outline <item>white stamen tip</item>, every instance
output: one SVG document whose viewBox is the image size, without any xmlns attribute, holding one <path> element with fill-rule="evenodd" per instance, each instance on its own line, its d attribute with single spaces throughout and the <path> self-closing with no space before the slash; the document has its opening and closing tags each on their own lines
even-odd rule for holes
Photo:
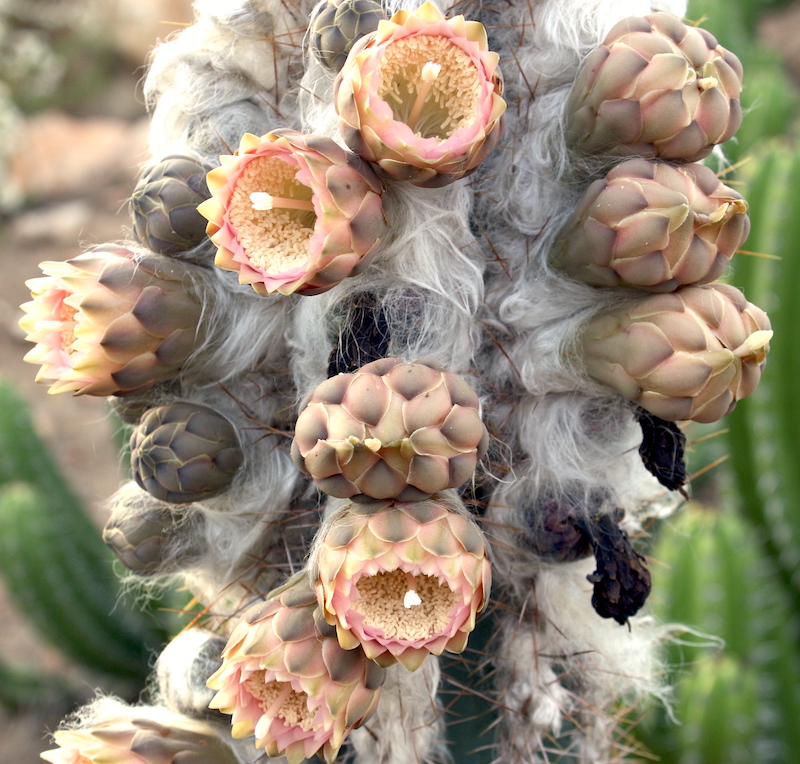
<svg viewBox="0 0 800 764">
<path fill-rule="evenodd" d="M 438 76 L 441 70 L 442 66 L 439 64 L 429 61 L 423 67 L 421 73 L 421 78 L 423 82 L 433 82 Z"/>
<path fill-rule="evenodd" d="M 422 600 L 414 589 L 410 589 L 405 594 L 403 602 L 404 608 L 409 609 L 416 606 L 420 605 L 422 602 Z"/>
<path fill-rule="evenodd" d="M 382 445 L 381 441 L 377 438 L 368 438 L 364 440 L 364 445 L 372 451 L 376 453 L 381 449 Z"/>
<path fill-rule="evenodd" d="M 699 79 L 698 84 L 701 90 L 706 90 L 712 88 L 717 87 L 719 83 L 716 77 L 711 76 L 707 76 Z"/>
<path fill-rule="evenodd" d="M 273 197 L 269 193 L 263 192 L 251 192 L 250 197 L 252 205 L 255 210 L 273 210 Z"/>
</svg>

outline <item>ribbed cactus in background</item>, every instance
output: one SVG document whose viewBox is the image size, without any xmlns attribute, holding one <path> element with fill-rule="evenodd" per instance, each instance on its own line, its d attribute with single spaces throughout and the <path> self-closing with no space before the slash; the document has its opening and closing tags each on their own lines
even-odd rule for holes
<svg viewBox="0 0 800 764">
<path fill-rule="evenodd" d="M 495 730 L 487 756 L 524 764 L 548 760 L 550 748 L 598 764 L 620 755 L 619 705 L 669 696 L 656 652 L 668 632 L 642 613 L 652 581 L 639 540 L 650 521 L 673 513 L 685 493 L 684 436 L 676 420 L 717 421 L 756 388 L 773 333 L 766 314 L 718 278 L 748 233 L 747 201 L 698 163 L 739 127 L 742 64 L 708 32 L 682 22 L 683 0 L 537 0 L 439 6 L 432 3 L 311 0 L 196 0 L 196 23 L 156 49 L 146 82 L 152 156 L 130 202 L 136 244 L 102 248 L 64 264 L 48 264 L 24 323 L 52 390 L 114 396 L 113 405 L 132 426 L 132 480 L 116 492 L 104 537 L 135 580 L 182 581 L 204 608 L 204 625 L 178 636 L 159 658 L 150 706 L 126 709 L 97 702 L 55 738 L 63 751 L 47 759 L 175 758 L 184 740 L 187 757 L 252 764 L 265 752 L 295 762 L 347 752 L 358 762 L 408 764 L 441 760 L 452 731 L 445 727 L 452 688 L 495 706 L 480 726 Z M 192 205 L 209 221 L 203 237 Z"/>
<path fill-rule="evenodd" d="M 9 592 L 47 640 L 78 664 L 107 674 L 134 686 L 144 682 L 149 672 L 151 656 L 169 636 L 153 617 L 144 616 L 120 600 L 120 591 L 110 567 L 113 557 L 103 545 L 94 526 L 58 469 L 51 455 L 35 432 L 25 403 L 8 382 L 0 383 L 0 569 Z"/>
</svg>

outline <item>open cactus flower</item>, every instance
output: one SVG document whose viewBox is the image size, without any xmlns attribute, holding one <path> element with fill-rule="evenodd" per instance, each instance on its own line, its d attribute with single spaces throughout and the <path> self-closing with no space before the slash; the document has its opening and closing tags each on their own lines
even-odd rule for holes
<svg viewBox="0 0 800 764">
<path fill-rule="evenodd" d="M 456 501 L 442 494 L 428 500 L 410 503 L 387 502 L 368 504 L 349 504 L 324 527 L 312 552 L 318 599 L 325 618 L 336 627 L 340 645 L 351 650 L 361 646 L 368 657 L 386 666 L 399 662 L 412 671 L 420 666 L 428 654 L 440 655 L 444 651 L 463 652 L 477 616 L 487 603 L 491 581 L 491 569 L 482 532 Z"/>
<path fill-rule="evenodd" d="M 336 82 L 334 98 L 343 139 L 358 154 L 377 165 L 386 177 L 431 187 L 445 185 L 475 170 L 496 146 L 502 131 L 502 118 L 506 107 L 497 54 L 489 51 L 485 29 L 481 24 L 458 16 L 447 19 L 429 1 L 414 12 L 399 10 L 389 21 L 381 20 L 375 33 L 364 37 L 352 48 Z"/>
<path fill-rule="evenodd" d="M 295 764 L 320 752 L 329 763 L 334 760 L 346 735 L 370 715 L 377 705 L 384 672 L 378 665 L 368 660 L 361 650 L 345 651 L 337 642 L 334 631 L 320 616 L 315 593 L 304 570 L 269 595 L 268 599 L 251 607 L 234 628 L 224 651 L 222 665 L 208 681 L 209 687 L 218 690 L 209 706 L 232 716 L 232 736 L 237 739 L 255 735 L 256 748 L 264 748 L 269 756 L 285 756 L 290 764 Z"/>
<path fill-rule="evenodd" d="M 396 358 L 386 358 L 367 364 L 354 373 L 336 375 L 318 386 L 297 419 L 291 455 L 299 468 L 311 476 L 322 490 L 333 496 L 358 500 L 398 498 L 403 501 L 418 501 L 446 488 L 457 488 L 472 477 L 478 460 L 486 452 L 488 434 L 482 422 L 478 396 L 464 379 L 428 362 L 404 363 Z"/>
<path fill-rule="evenodd" d="M 715 283 L 710 285 L 684 288 L 669 294 L 647 296 L 631 304 L 595 318 L 587 326 L 583 340 L 586 368 L 590 375 L 608 384 L 655 415 L 667 421 L 690 420 L 706 423 L 717 421 L 731 411 L 739 400 L 751 394 L 759 383 L 772 335 L 769 319 L 761 309 L 746 300 L 740 291 L 727 284 Z"/>
<path fill-rule="evenodd" d="M 198 206 L 200 213 L 208 219 L 207 233 L 218 248 L 215 264 L 238 273 L 240 283 L 249 284 L 260 294 L 281 293 L 318 294 L 331 288 L 347 277 L 358 274 L 368 265 L 388 227 L 382 203 L 382 185 L 369 166 L 328 138 L 281 129 L 260 137 L 245 133 L 235 155 L 220 156 L 221 166 L 208 173 L 207 181 L 212 197 Z"/>
<path fill-rule="evenodd" d="M 185 265 L 157 255 L 139 255 L 125 248 L 106 244 L 65 262 L 44 262 L 39 265 L 46 276 L 26 281 L 34 300 L 21 305 L 26 314 L 19 322 L 28 340 L 37 344 L 25 357 L 26 361 L 42 365 L 36 380 L 50 385 L 50 393 L 68 392 L 104 396 L 139 390 L 176 375 L 198 344 L 198 329 L 202 308 Z"/>
</svg>

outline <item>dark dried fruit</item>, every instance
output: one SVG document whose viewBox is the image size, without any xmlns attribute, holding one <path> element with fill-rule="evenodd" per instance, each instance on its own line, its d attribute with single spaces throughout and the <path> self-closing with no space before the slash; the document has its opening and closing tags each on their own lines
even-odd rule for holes
<svg viewBox="0 0 800 764">
<path fill-rule="evenodd" d="M 590 535 L 596 561 L 596 571 L 586 577 L 594 586 L 592 606 L 601 617 L 612 618 L 622 625 L 644 605 L 651 589 L 651 575 L 645 564 L 645 558 L 634 549 L 626 532 L 620 528 L 618 522 L 621 516 L 603 515 L 586 524 L 585 530 Z"/>
<path fill-rule="evenodd" d="M 587 530 L 587 526 L 595 522 L 609 495 L 603 491 L 591 491 L 585 497 L 582 491 L 566 491 L 556 493 L 547 490 L 535 504 L 525 510 L 524 515 L 526 529 L 524 543 L 539 556 L 552 562 L 563 563 L 571 562 L 591 556 L 593 547 L 591 534 Z"/>
<path fill-rule="evenodd" d="M 684 486 L 686 482 L 685 448 L 686 436 L 676 423 L 663 420 L 641 408 L 637 407 L 635 414 L 642 430 L 642 442 L 639 448 L 639 453 L 646 469 L 657 478 L 660 484 L 671 490 L 677 490 L 688 499 Z"/>
<path fill-rule="evenodd" d="M 389 324 L 384 310 L 374 294 L 366 292 L 354 296 L 347 315 L 339 334 L 336 344 L 329 357 L 328 372 L 329 377 L 342 373 L 352 373 L 367 364 L 388 356 L 390 339 Z"/>
</svg>

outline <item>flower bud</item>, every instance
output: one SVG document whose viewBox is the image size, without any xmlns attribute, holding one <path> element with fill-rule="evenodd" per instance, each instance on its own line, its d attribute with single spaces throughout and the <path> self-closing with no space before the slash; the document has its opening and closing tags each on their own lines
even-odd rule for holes
<svg viewBox="0 0 800 764">
<path fill-rule="evenodd" d="M 568 144 L 577 151 L 588 154 L 600 153 L 624 156 L 636 155 L 682 161 L 696 161 L 708 155 L 714 146 L 731 138 L 740 125 L 742 114 L 739 98 L 742 85 L 742 66 L 736 56 L 718 44 L 716 39 L 706 30 L 684 24 L 673 14 L 661 12 L 642 17 L 629 17 L 615 25 L 601 45 L 586 58 L 574 82 L 566 107 L 566 136 Z"/>
<path fill-rule="evenodd" d="M 198 343 L 198 326 L 202 309 L 201 301 L 195 294 L 187 266 L 155 255 L 136 256 L 132 250 L 105 244 L 66 262 L 46 262 L 39 265 L 47 276 L 26 281 L 34 299 L 21 307 L 28 314 L 20 320 L 20 325 L 27 333 L 26 339 L 37 344 L 25 357 L 26 361 L 42 365 L 35 381 L 50 384 L 50 393 L 68 392 L 104 396 L 140 390 L 160 381 L 175 377 Z"/>
<path fill-rule="evenodd" d="M 310 46 L 321 62 L 333 72 L 339 72 L 344 64 L 348 54 L 355 43 L 367 34 L 374 32 L 385 15 L 380 4 L 374 0 L 329 0 L 321 4 L 321 8 L 310 24 Z"/>
<path fill-rule="evenodd" d="M 667 421 L 690 420 L 706 423 L 716 421 L 730 412 L 738 401 L 754 391 L 760 379 L 772 335 L 769 319 L 763 311 L 747 301 L 740 291 L 726 284 L 716 283 L 700 287 L 686 287 L 670 294 L 651 295 L 592 320 L 586 328 L 583 340 L 586 370 L 593 377 L 609 385 L 656 416 Z"/>
<path fill-rule="evenodd" d="M 207 407 L 185 402 L 181 402 L 150 409 L 131 435 L 130 445 L 133 476 L 137 483 L 157 499 L 176 504 L 198 501 L 218 495 L 227 489 L 241 466 L 244 458 L 234 427 L 226 418 Z"/>
<path fill-rule="evenodd" d="M 178 716 L 165 709 L 126 707 L 116 703 L 125 714 L 101 718 L 84 727 L 57 731 L 53 737 L 58 748 L 42 753 L 41 757 L 52 764 L 173 764 L 237 764 L 238 760 L 230 747 L 221 740 L 213 725 Z"/>
<path fill-rule="evenodd" d="M 130 200 L 130 209 L 133 225 L 133 233 L 136 240 L 151 251 L 170 256 L 178 256 L 206 241 L 206 221 L 197 210 L 197 206 L 210 197 L 205 177 L 208 170 L 191 158 L 177 155 L 171 155 L 152 165 L 145 170 L 138 182 Z"/>
<path fill-rule="evenodd" d="M 747 204 L 738 192 L 724 185 L 709 168 L 696 164 L 675 167 L 642 159 L 632 159 L 622 163 L 591 185 L 555 247 L 554 264 L 576 278 L 594 286 L 633 287 L 654 292 L 674 291 L 679 286 L 711 282 L 722 274 L 729 260 L 745 240 L 749 231 Z"/>
<path fill-rule="evenodd" d="M 478 460 L 485 452 L 489 437 L 481 420 L 478 397 L 464 379 L 423 362 L 403 363 L 397 359 L 381 359 L 365 366 L 355 373 L 337 375 L 320 384 L 297 419 L 291 454 L 297 466 L 312 477 L 320 489 L 333 496 L 357 500 L 398 498 L 404 502 L 423 499 L 438 491 L 460 486 L 473 475 Z"/>
</svg>

